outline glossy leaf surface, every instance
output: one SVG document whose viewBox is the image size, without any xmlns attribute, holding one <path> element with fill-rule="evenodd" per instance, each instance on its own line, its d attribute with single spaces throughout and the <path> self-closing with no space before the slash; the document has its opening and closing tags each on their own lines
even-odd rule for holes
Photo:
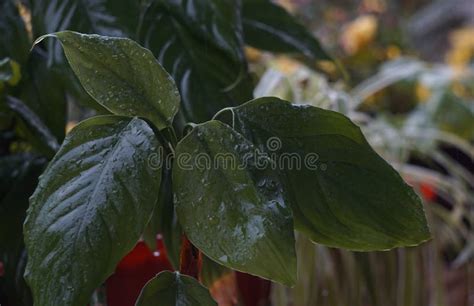
<svg viewBox="0 0 474 306">
<path fill-rule="evenodd" d="M 228 126 L 217 121 L 210 121 L 194 128 L 177 146 L 175 162 L 173 168 L 173 187 L 178 218 L 189 240 L 206 255 L 216 262 L 233 269 L 253 274 L 289 285 L 294 283 L 296 276 L 296 262 L 292 221 L 290 208 L 286 206 L 278 176 L 271 168 L 269 159 L 255 155 L 253 145 Z M 259 163 L 268 164 L 269 167 L 261 167 Z"/>
<path fill-rule="evenodd" d="M 425 241 L 430 237 L 421 201 L 412 188 L 407 185 L 395 170 L 370 148 L 359 128 L 346 117 L 338 113 L 310 106 L 297 105 L 275 98 L 260 98 L 233 109 L 236 130 L 240 131 L 245 137 L 274 157 L 279 167 L 285 172 L 287 177 L 286 190 L 291 201 L 296 229 L 305 233 L 315 242 L 334 247 L 341 247 L 356 250 L 383 250 L 401 246 L 413 246 Z M 291 156 L 300 162 L 300 166 L 295 162 L 290 163 L 280 156 Z"/>
<path fill-rule="evenodd" d="M 247 71 L 246 63 L 243 57 L 240 18 L 240 11 L 236 1 L 196 0 L 198 1 L 169 1 L 155 2 L 146 12 L 140 34 L 140 41 L 154 53 L 159 61 L 172 76 L 176 82 L 182 97 L 182 105 L 179 118 L 182 124 L 188 121 L 201 122 L 211 119 L 216 112 L 225 107 L 238 105 L 252 98 L 252 86 Z M 163 6 L 163 2 L 169 3 Z"/>
<path fill-rule="evenodd" d="M 302 25 L 282 7 L 269 0 L 243 0 L 243 11 L 242 16 L 245 42 L 253 47 L 273 52 L 291 53 L 302 54 L 306 57 L 313 60 L 332 60 L 321 46 L 318 40 Z"/>
<path fill-rule="evenodd" d="M 189 276 L 183 275 L 178 272 L 172 272 L 166 271 L 159 274 L 145 285 L 135 305 L 138 306 L 217 306 L 217 304 L 212 298 L 206 288 L 201 285 L 197 280 Z"/>
<path fill-rule="evenodd" d="M 92 118 L 82 122 L 69 133 L 62 146 L 41 177 L 37 188 L 30 200 L 30 206 L 25 224 L 25 241 L 29 257 L 25 276 L 32 290 L 35 304 L 40 305 L 60 305 L 83 306 L 87 303 L 94 289 L 102 283 L 114 270 L 119 260 L 133 248 L 149 218 L 156 200 L 161 178 L 161 171 L 147 164 L 150 154 L 155 153 L 160 145 L 149 126 L 141 119 L 116 116 L 103 116 Z"/>
<path fill-rule="evenodd" d="M 172 79 L 156 60 L 151 52 L 129 39 L 82 34 L 69 31 L 51 34 L 60 40 L 68 60 L 73 70 L 86 91 L 100 104 L 115 114 L 133 116 L 141 116 L 149 119 L 160 129 L 170 125 L 179 107 L 179 93 Z"/>
</svg>

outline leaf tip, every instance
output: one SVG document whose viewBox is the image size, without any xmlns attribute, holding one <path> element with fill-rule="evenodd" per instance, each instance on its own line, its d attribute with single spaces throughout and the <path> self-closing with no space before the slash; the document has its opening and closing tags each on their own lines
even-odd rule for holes
<svg viewBox="0 0 474 306">
<path fill-rule="evenodd" d="M 46 38 L 52 37 L 57 38 L 57 34 L 56 32 L 54 33 L 49 33 L 41 36 L 36 39 L 33 43 L 31 47 L 30 52 L 33 50 L 36 45 L 40 43 Z"/>
</svg>

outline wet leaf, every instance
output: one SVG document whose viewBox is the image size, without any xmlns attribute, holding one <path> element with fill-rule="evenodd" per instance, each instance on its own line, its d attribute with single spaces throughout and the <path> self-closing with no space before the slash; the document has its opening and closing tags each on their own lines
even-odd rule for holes
<svg viewBox="0 0 474 306">
<path fill-rule="evenodd" d="M 82 306 L 87 303 L 94 289 L 104 281 L 114 270 L 119 260 L 131 250 L 139 238 L 149 218 L 156 200 L 161 178 L 161 169 L 150 166 L 148 162 L 151 154 L 158 154 L 159 143 L 149 126 L 142 119 L 117 116 L 102 116 L 89 119 L 76 126 L 67 136 L 62 146 L 41 177 L 37 188 L 30 200 L 30 206 L 25 224 L 25 241 L 29 257 L 25 276 L 32 290 L 34 299 L 36 305 L 59 305 Z"/>
<path fill-rule="evenodd" d="M 194 128 L 176 147 L 176 157 L 173 167 L 173 187 L 178 218 L 189 240 L 207 256 L 218 263 L 233 269 L 256 275 L 289 285 L 294 284 L 296 277 L 296 262 L 292 221 L 290 208 L 286 205 L 277 173 L 271 169 L 271 161 L 267 158 L 255 154 L 253 145 L 228 126 L 217 121 L 210 121 Z M 269 166 L 261 168 L 261 164 Z"/>
<path fill-rule="evenodd" d="M 95 35 L 80 34 L 76 32 L 65 31 L 41 37 L 38 41 L 48 36 L 54 36 L 60 40 L 69 63 L 85 90 L 100 104 L 115 114 L 131 116 L 141 116 L 149 119 L 160 129 L 170 125 L 179 107 L 179 94 L 174 82 L 169 75 L 156 60 L 151 52 L 131 40 L 124 38 L 117 38 Z"/>
<path fill-rule="evenodd" d="M 306 105 L 297 105 L 275 98 L 260 98 L 233 109 L 236 130 L 271 156 L 287 177 L 285 188 L 291 201 L 296 229 L 306 234 L 315 242 L 334 247 L 339 247 L 357 250 L 384 250 L 396 247 L 417 245 L 430 237 L 421 201 L 412 188 L 407 185 L 396 171 L 371 148 L 358 127 L 342 114 Z"/>
<path fill-rule="evenodd" d="M 160 62 L 174 78 L 182 96 L 182 107 L 178 116 L 181 124 L 189 121 L 196 122 L 203 122 L 212 118 L 215 113 L 224 107 L 238 105 L 252 98 L 252 91 L 253 87 L 247 72 L 247 65 L 243 56 L 240 12 L 237 1 L 205 0 L 190 1 L 155 1 L 146 12 L 140 34 L 140 41 L 155 54 Z"/>
<path fill-rule="evenodd" d="M 206 288 L 201 285 L 197 280 L 191 277 L 175 272 L 164 271 L 160 273 L 146 284 L 141 293 L 135 305 L 140 306 L 217 306 L 217 304 L 212 298 Z"/>
<path fill-rule="evenodd" d="M 274 52 L 301 54 L 312 60 L 331 60 L 331 58 L 324 50 L 317 39 L 301 24 L 282 7 L 269 0 L 243 0 L 243 10 L 242 14 L 244 34 L 244 39 L 246 43 L 256 48 Z"/>
</svg>

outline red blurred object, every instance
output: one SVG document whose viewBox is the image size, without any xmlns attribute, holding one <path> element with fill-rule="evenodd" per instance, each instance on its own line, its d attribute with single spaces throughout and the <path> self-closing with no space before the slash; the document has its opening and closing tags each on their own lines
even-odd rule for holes
<svg viewBox="0 0 474 306">
<path fill-rule="evenodd" d="M 136 300 L 145 284 L 158 273 L 165 270 L 173 270 L 169 261 L 160 235 L 157 235 L 157 249 L 154 253 L 150 249 L 143 241 L 139 241 L 133 250 L 122 259 L 117 266 L 114 274 L 106 280 L 107 298 L 107 302 L 108 306 L 131 306 L 135 305 Z"/>
<path fill-rule="evenodd" d="M 180 256 L 180 273 L 193 277 L 197 279 L 201 270 L 202 266 L 202 259 L 201 252 L 195 247 L 191 243 L 185 236 L 182 241 Z"/>
<path fill-rule="evenodd" d="M 422 194 L 425 200 L 429 201 L 433 201 L 436 197 L 436 191 L 434 187 L 432 185 L 424 183 L 421 183 L 420 186 L 420 191 Z"/>
<path fill-rule="evenodd" d="M 4 270 L 4 266 L 3 262 L 0 261 L 0 277 L 3 277 L 5 272 Z"/>
<path fill-rule="evenodd" d="M 240 292 L 240 296 L 244 306 L 264 306 L 269 305 L 270 290 L 271 286 L 271 282 L 267 280 L 262 279 L 258 277 L 236 271 L 237 285 Z"/>
</svg>

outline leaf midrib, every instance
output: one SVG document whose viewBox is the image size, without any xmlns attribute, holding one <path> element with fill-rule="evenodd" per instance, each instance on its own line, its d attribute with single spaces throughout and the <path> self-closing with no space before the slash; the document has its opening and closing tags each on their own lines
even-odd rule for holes
<svg viewBox="0 0 474 306">
<path fill-rule="evenodd" d="M 111 151 L 109 155 L 108 153 L 109 158 L 107 159 L 97 180 L 93 190 L 87 201 L 85 209 L 85 213 L 83 217 L 80 222 L 79 229 L 76 233 L 74 239 L 71 249 L 76 249 L 77 240 L 79 236 L 83 229 L 84 224 L 91 201 L 95 196 L 98 190 L 99 183 L 102 179 L 104 174 L 108 168 L 112 159 L 115 154 L 119 144 L 121 144 L 123 139 L 122 135 L 128 130 L 129 126 L 136 120 L 132 118 L 117 136 L 118 139 Z"/>
</svg>

